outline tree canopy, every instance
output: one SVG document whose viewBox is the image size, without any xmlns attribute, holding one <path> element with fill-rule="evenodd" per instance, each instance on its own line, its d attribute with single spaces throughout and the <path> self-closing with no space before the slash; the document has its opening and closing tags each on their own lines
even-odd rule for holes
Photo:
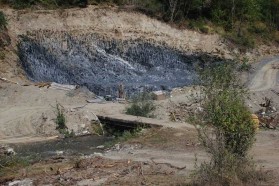
<svg viewBox="0 0 279 186">
<path fill-rule="evenodd" d="M 82 7 L 92 4 L 109 3 L 113 3 L 120 6 L 125 5 L 130 5 L 136 9 L 149 15 L 165 21 L 174 23 L 178 25 L 188 21 L 188 27 L 193 28 L 198 26 L 198 29 L 202 31 L 207 32 L 208 29 L 204 27 L 204 22 L 209 22 L 224 29 L 227 32 L 231 33 L 231 38 L 237 42 L 249 46 L 254 43 L 249 40 L 250 34 L 257 34 L 255 38 L 259 36 L 269 40 L 274 40 L 274 36 L 276 41 L 279 42 L 279 0 L 0 0 L 0 4 L 7 4 L 15 8 L 26 8 L 38 5 L 42 7 L 54 9 L 55 8 L 68 8 L 77 6 Z M 277 32 L 271 36 L 270 33 L 278 31 Z"/>
</svg>

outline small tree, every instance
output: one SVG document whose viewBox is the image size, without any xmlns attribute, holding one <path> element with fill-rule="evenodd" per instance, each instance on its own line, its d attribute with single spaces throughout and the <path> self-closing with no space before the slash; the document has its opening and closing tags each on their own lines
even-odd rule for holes
<svg viewBox="0 0 279 186">
<path fill-rule="evenodd" d="M 204 96 L 204 100 L 202 104 L 204 111 L 195 116 L 192 120 L 199 126 L 198 129 L 199 137 L 207 152 L 211 155 L 211 159 L 210 163 L 203 163 L 197 173 L 197 179 L 198 185 L 208 182 L 209 184 L 223 185 L 227 185 L 236 180 L 242 180 L 244 174 L 244 166 L 249 173 L 253 172 L 254 168 L 247 157 L 247 153 L 254 141 L 255 137 L 255 125 L 251 118 L 251 114 L 245 104 L 245 96 L 247 95 L 247 91 L 240 85 L 236 71 L 236 65 L 233 63 L 227 63 L 208 66 L 200 72 L 200 80 L 202 84 L 202 91 Z"/>
</svg>

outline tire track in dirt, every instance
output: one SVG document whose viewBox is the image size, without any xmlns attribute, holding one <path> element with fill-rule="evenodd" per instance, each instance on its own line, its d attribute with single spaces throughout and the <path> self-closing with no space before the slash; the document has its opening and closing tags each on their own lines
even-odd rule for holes
<svg viewBox="0 0 279 186">
<path fill-rule="evenodd" d="M 274 65 L 279 65 L 279 57 L 276 57 L 271 60 L 269 60 L 258 70 L 257 71 L 254 76 L 250 82 L 248 88 L 249 86 L 250 91 L 256 92 L 257 91 L 262 91 L 270 89 L 278 85 L 277 78 L 277 77 L 279 70 L 278 68 L 273 68 Z"/>
</svg>

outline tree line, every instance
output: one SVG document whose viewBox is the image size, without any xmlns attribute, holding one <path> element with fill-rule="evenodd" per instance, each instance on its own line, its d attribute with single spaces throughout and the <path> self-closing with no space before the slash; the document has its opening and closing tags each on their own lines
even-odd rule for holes
<svg viewBox="0 0 279 186">
<path fill-rule="evenodd" d="M 0 4 L 7 4 L 15 8 L 26 8 L 38 5 L 47 8 L 68 8 L 77 6 L 82 7 L 86 7 L 91 4 L 112 3 L 121 6 L 129 5 L 137 10 L 141 11 L 149 15 L 168 22 L 179 24 L 188 20 L 189 23 L 188 27 L 196 27 L 191 23 L 199 24 L 202 22 L 210 22 L 217 26 L 222 27 L 226 32 L 231 31 L 241 37 L 246 30 L 246 36 L 249 37 L 250 33 L 259 35 L 265 37 L 270 40 L 270 39 L 275 38 L 269 34 L 272 32 L 279 31 L 279 0 L 0 0 Z M 249 44 L 250 41 L 240 38 L 239 41 L 245 41 Z M 279 34 L 277 33 L 278 41 L 279 43 Z M 198 28 L 201 30 L 204 28 Z"/>
<path fill-rule="evenodd" d="M 17 8 L 26 7 L 37 4 L 48 5 L 53 5 L 58 7 L 81 6 L 87 6 L 88 4 L 105 3 L 109 2 L 121 5 L 129 4 L 138 6 L 154 14 L 159 14 L 166 19 L 173 22 L 183 20 L 181 19 L 186 19 L 207 18 L 219 24 L 225 25 L 228 29 L 233 27 L 246 21 L 251 21 L 260 20 L 277 29 L 279 29 L 279 0 L 0 0 L 4 3 L 9 4 Z"/>
</svg>

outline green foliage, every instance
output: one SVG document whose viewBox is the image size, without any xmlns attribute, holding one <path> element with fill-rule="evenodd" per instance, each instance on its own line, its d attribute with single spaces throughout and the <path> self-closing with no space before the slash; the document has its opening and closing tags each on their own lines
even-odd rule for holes
<svg viewBox="0 0 279 186">
<path fill-rule="evenodd" d="M 206 33 L 207 34 L 212 32 L 212 30 L 207 24 L 204 20 L 198 19 L 200 20 L 191 20 L 188 25 L 189 28 L 195 30 L 199 31 L 203 33 Z"/>
<path fill-rule="evenodd" d="M 0 158 L 0 162 L 1 168 L 6 167 L 11 167 L 9 168 L 14 167 L 19 165 L 23 166 L 27 166 L 29 163 L 28 159 L 24 158 L 21 158 L 17 156 L 5 156 Z"/>
<path fill-rule="evenodd" d="M 92 121 L 91 125 L 92 129 L 92 133 L 97 135 L 100 136 L 104 136 L 105 134 L 105 132 L 103 126 L 100 122 L 101 121 Z"/>
<path fill-rule="evenodd" d="M 204 109 L 206 110 L 201 120 L 205 126 L 211 125 L 216 129 L 218 134 L 224 141 L 226 150 L 231 153 L 236 154 L 240 156 L 245 156 L 249 148 L 250 148 L 254 141 L 255 132 L 254 123 L 251 118 L 251 114 L 249 110 L 245 105 L 245 98 L 247 91 L 243 87 L 245 86 L 239 85 L 238 75 L 235 70 L 237 65 L 234 63 L 227 63 L 225 64 L 219 64 L 209 67 L 202 72 L 200 77 L 203 84 L 205 97 L 205 101 L 203 105 Z"/>
<path fill-rule="evenodd" d="M 28 166 L 33 161 L 35 161 L 30 158 L 26 157 L 24 158 L 16 155 L 14 156 L 0 156 L 0 177 L 11 174 L 12 173 L 16 171 L 20 168 Z"/>
<path fill-rule="evenodd" d="M 55 111 L 56 117 L 55 122 L 57 126 L 56 125 L 56 129 L 61 130 L 61 131 L 67 129 L 66 123 L 66 119 L 64 113 L 64 108 L 58 103 L 56 103 Z"/>
<path fill-rule="evenodd" d="M 141 126 L 140 128 L 139 126 L 138 128 L 130 130 L 123 130 L 125 131 L 119 130 L 112 130 L 110 129 L 108 130 L 111 135 L 115 136 L 115 139 L 112 141 L 105 143 L 106 148 L 107 147 L 110 147 L 117 143 L 119 143 L 124 142 L 137 137 L 142 130 Z"/>
<path fill-rule="evenodd" d="M 74 131 L 73 130 L 69 131 L 67 126 L 66 125 L 66 118 L 64 112 L 64 107 L 58 103 L 56 103 L 55 111 L 56 117 L 55 122 L 57 126 L 56 125 L 56 129 L 60 132 L 59 133 L 64 135 L 65 139 L 66 138 L 74 137 L 75 135 Z"/>
<path fill-rule="evenodd" d="M 235 31 L 230 31 L 232 32 L 227 32 L 224 36 L 224 37 L 240 47 L 249 48 L 254 48 L 255 46 L 255 37 L 253 37 L 250 33 L 244 32 L 246 33 L 239 34 Z"/>
<path fill-rule="evenodd" d="M 266 173 L 260 170 L 257 170 L 255 165 L 252 159 L 240 158 L 226 152 L 222 152 L 219 156 L 214 156 L 215 160 L 208 163 L 202 163 L 197 170 L 193 173 L 192 178 L 193 176 L 193 181 L 192 185 L 200 186 L 207 185 L 221 186 L 228 185 L 262 185 L 258 183 L 267 181 Z M 218 162 L 219 164 L 215 163 Z"/>
<path fill-rule="evenodd" d="M 6 27 L 7 23 L 7 21 L 3 12 L 1 10 L 0 13 L 0 31 Z"/>
<path fill-rule="evenodd" d="M 84 7 L 88 4 L 93 4 L 110 3 L 108 4 L 114 3 L 119 6 L 126 5 L 134 5 L 134 9 L 155 17 L 162 20 L 180 24 L 186 21 L 184 20 L 190 21 L 189 28 L 195 29 L 205 33 L 211 33 L 210 27 L 208 27 L 207 22 L 213 23 L 215 27 L 221 27 L 228 32 L 225 36 L 235 43 L 241 46 L 250 48 L 254 47 L 256 38 L 258 42 L 261 41 L 278 41 L 277 35 L 272 33 L 279 29 L 279 0 L 212 0 L 208 1 L 202 0 L 189 0 L 185 1 L 179 0 L 165 0 L 167 1 L 156 0 L 76 0 L 0 0 L 1 3 L 8 4 L 12 7 L 18 9 L 34 7 L 35 9 L 37 6 L 52 9 L 59 8 Z M 203 23 L 198 20 L 209 20 Z M 245 33 L 241 33 L 244 28 Z"/>
<path fill-rule="evenodd" d="M 198 169 L 195 176 L 195 185 L 202 185 L 206 183 L 210 185 L 230 185 L 246 183 L 252 181 L 242 176 L 255 173 L 255 168 L 247 156 L 249 150 L 254 142 L 256 129 L 251 117 L 251 113 L 245 105 L 245 96 L 247 95 L 247 91 L 239 84 L 238 75 L 236 71 L 236 63 L 231 62 L 227 62 L 224 64 L 217 64 L 208 66 L 200 71 L 200 78 L 202 85 L 202 95 L 204 95 L 204 100 L 202 104 L 204 111 L 196 115 L 192 120 L 197 126 L 200 140 L 207 152 L 211 157 L 210 163 L 203 163 Z"/>
<path fill-rule="evenodd" d="M 244 59 L 240 60 L 240 65 L 238 69 L 241 71 L 250 71 L 250 70 L 252 67 L 250 63 L 249 64 L 249 59 L 247 58 L 242 58 Z"/>
<path fill-rule="evenodd" d="M 276 31 L 274 34 L 274 38 L 277 43 L 279 43 L 279 31 Z"/>
<path fill-rule="evenodd" d="M 19 9 L 28 8 L 36 2 L 33 0 L 14 0 L 12 1 L 11 2 L 11 6 L 16 9 Z"/>
<path fill-rule="evenodd" d="M 6 4 L 10 4 L 13 8 L 17 9 L 21 9 L 28 8 L 38 5 L 42 6 L 46 8 L 50 8 L 51 9 L 60 7 L 64 8 L 68 8 L 76 6 L 86 7 L 88 3 L 88 0 L 9 0 L 11 1 L 4 0 L 0 0 L 2 3 Z"/>
<path fill-rule="evenodd" d="M 152 95 L 149 93 L 145 92 L 141 94 L 140 94 L 132 99 L 132 102 L 129 107 L 126 108 L 126 114 L 131 115 L 145 117 L 154 117 L 153 112 L 154 112 L 156 108 L 153 101 L 152 100 Z"/>
<path fill-rule="evenodd" d="M 267 25 L 265 23 L 261 22 L 255 22 L 249 29 L 250 32 L 253 33 L 261 34 L 265 33 L 269 31 Z"/>
</svg>

